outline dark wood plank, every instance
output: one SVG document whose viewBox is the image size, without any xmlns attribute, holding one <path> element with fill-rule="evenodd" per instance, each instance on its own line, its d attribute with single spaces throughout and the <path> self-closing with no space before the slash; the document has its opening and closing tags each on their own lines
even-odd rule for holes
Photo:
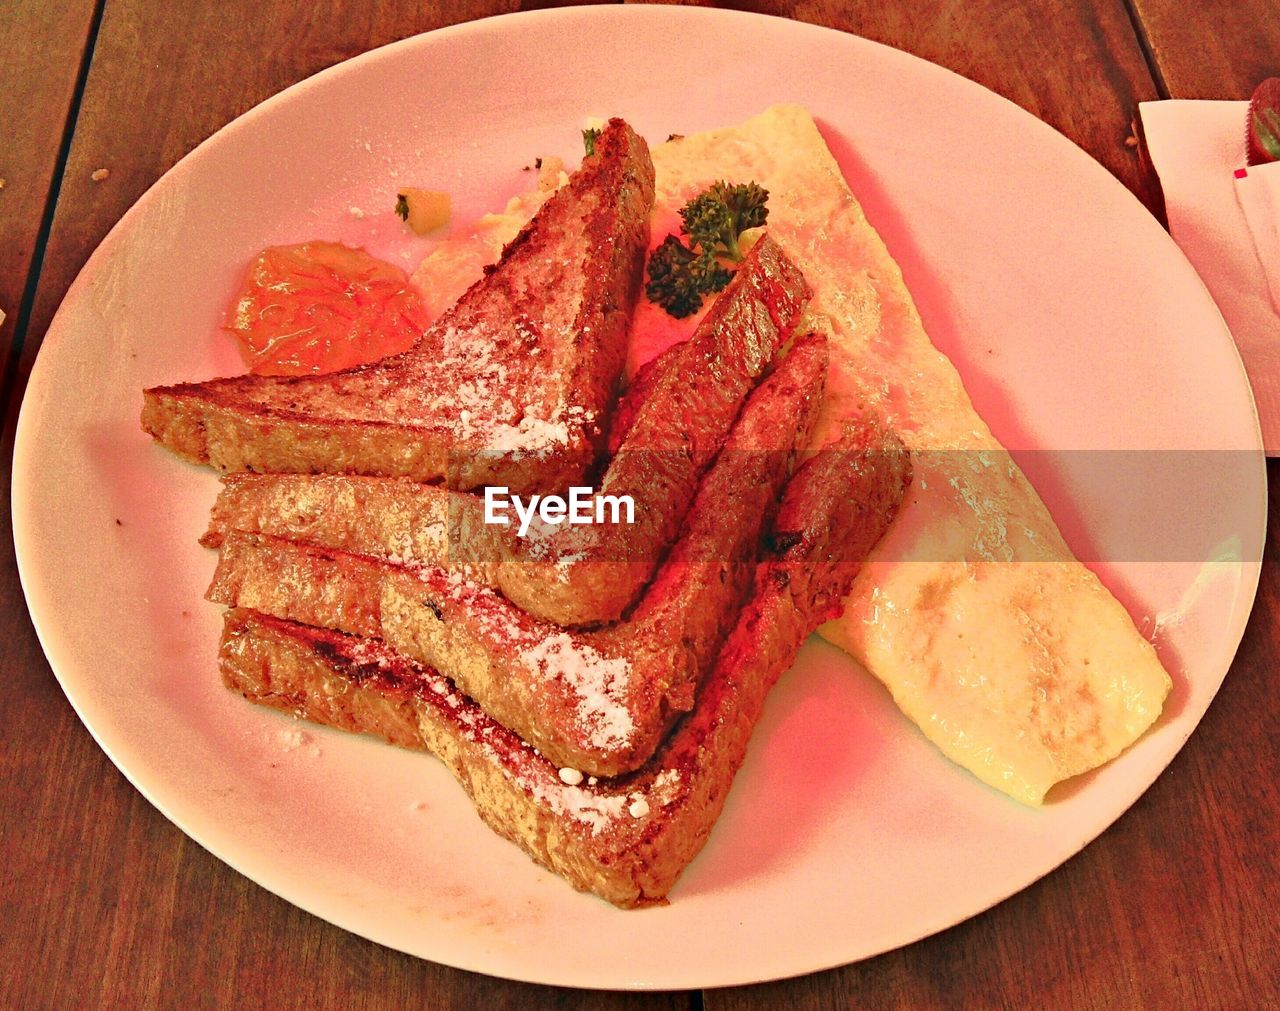
<svg viewBox="0 0 1280 1011">
<path fill-rule="evenodd" d="M 1280 74 L 1280 9 L 1273 0 L 1203 0 L 1197 3 L 1186 3 L 1181 0 L 1130 0 L 1136 15 L 1166 97 L 1189 99 L 1247 99 L 1260 79 Z"/>
<path fill-rule="evenodd" d="M 846 31 L 907 51 L 972 79 L 1025 108 L 1069 137 L 1105 166 L 1153 210 L 1163 206 L 1146 174 L 1140 171 L 1130 137 L 1133 112 L 1138 102 L 1158 97 L 1123 0 L 1090 0 L 1050 2 L 1039 0 L 923 0 L 917 3 L 886 3 L 875 0 L 811 0 L 802 4 L 789 0 L 694 0 L 693 5 L 743 10 L 785 16 Z"/>
<path fill-rule="evenodd" d="M 297 6 L 278 0 L 206 4 L 188 0 L 172 4 L 127 0 L 109 5 L 101 27 L 60 194 L 18 377 L 20 389 L 50 320 L 72 280 L 109 229 L 159 176 L 218 128 L 282 89 L 358 53 L 434 28 L 519 9 L 519 0 L 454 0 L 426 6 L 401 0 L 356 4 L 333 0 L 310 5 L 303 17 Z M 96 182 L 92 174 L 105 167 L 110 175 Z"/>
<path fill-rule="evenodd" d="M 42 656 L 18 588 L 11 538 L 0 538 L 0 668 L 6 671 L 7 703 L 0 710 L 0 867 L 0 905 L 6 928 L 0 932 L 0 1006 L 61 1007 L 86 1006 L 455 1007 L 686 1008 L 697 998 L 686 995 L 605 995 L 521 985 L 442 967 L 393 952 L 325 924 L 257 887 L 206 853 L 165 820 L 116 771 L 74 716 Z M 280 0 L 168 5 L 126 0 L 106 8 L 45 260 L 20 382 L 58 302 L 92 248 L 146 187 L 199 141 L 253 104 L 332 63 L 400 37 L 513 8 L 515 3 L 469 0 L 435 6 L 404 3 L 324 4 L 306 10 Z M 12 457 L 15 397 L 0 446 L 7 488 Z M 10 527 L 8 495 L 0 505 L 3 527 Z M 89 178 L 99 166 L 111 171 L 101 183 Z"/>
<path fill-rule="evenodd" d="M 11 350 L 20 338 L 18 331 L 21 308 L 58 165 L 66 124 L 71 112 L 94 17 L 95 3 L 89 0 L 52 4 L 26 0 L 0 5 L 0 37 L 6 40 L 4 56 L 0 61 L 0 120 L 5 135 L 0 150 L 0 310 L 7 316 L 0 326 L 0 361 L 8 365 Z M 9 371 L 0 365 L 0 376 Z"/>
</svg>

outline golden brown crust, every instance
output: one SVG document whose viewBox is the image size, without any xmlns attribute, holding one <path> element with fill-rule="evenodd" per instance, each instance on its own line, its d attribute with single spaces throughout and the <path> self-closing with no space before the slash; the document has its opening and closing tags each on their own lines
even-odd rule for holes
<svg viewBox="0 0 1280 1011">
<path fill-rule="evenodd" d="M 360 473 L 445 481 L 462 489 L 495 482 L 523 490 L 557 490 L 582 479 L 598 453 L 625 354 L 627 318 L 639 291 L 653 192 L 653 170 L 644 141 L 620 120 L 611 121 L 600 138 L 596 152 L 504 251 L 503 258 L 442 317 L 413 349 L 383 361 L 324 376 L 290 377 L 245 376 L 146 390 L 141 425 L 159 441 L 182 457 L 231 471 Z"/>
<path fill-rule="evenodd" d="M 827 360 L 825 339 L 814 335 L 799 342 L 773 375 L 752 394 L 725 447 L 702 481 L 678 543 L 628 620 L 598 631 L 570 631 L 536 618 L 486 588 L 428 573 L 418 586 L 384 583 L 382 635 L 401 652 L 456 675 L 460 685 L 503 723 L 514 728 L 558 763 L 600 776 L 613 776 L 636 768 L 650 757 L 675 718 L 691 706 L 693 695 L 749 585 L 759 543 L 788 473 L 791 451 L 808 443 L 821 400 Z M 600 562 L 602 580 L 623 566 Z"/>
<path fill-rule="evenodd" d="M 801 338 L 777 370 L 751 395 L 726 444 L 701 484 L 680 540 L 630 620 L 597 632 L 572 632 L 534 618 L 479 584 L 437 567 L 413 569 L 343 552 L 232 531 L 226 536 L 210 599 L 357 634 L 381 636 L 402 653 L 446 672 L 496 720 L 516 731 L 558 764 L 604 777 L 636 769 L 651 756 L 673 720 L 690 707 L 696 688 L 750 584 L 758 546 L 788 474 L 792 452 L 808 443 L 821 401 L 827 362 L 825 337 Z M 604 579 L 614 565 L 599 563 Z"/>
<path fill-rule="evenodd" d="M 405 482 L 385 484 L 357 477 L 231 476 L 215 507 L 204 544 L 217 547 L 226 529 L 237 528 L 308 540 L 340 549 L 431 564 L 471 565 L 470 579 L 495 588 L 528 613 L 560 625 L 596 624 L 616 620 L 635 602 L 677 536 L 703 473 L 721 448 L 747 396 L 789 336 L 808 294 L 804 282 L 778 246 L 763 238 L 690 341 L 670 349 L 645 374 L 620 423 L 626 431 L 602 481 L 601 494 L 631 495 L 636 504 L 636 524 L 623 528 L 562 528 L 533 546 L 516 538 L 513 529 L 484 524 L 482 502 L 476 496 Z"/>
<path fill-rule="evenodd" d="M 584 546 L 571 541 L 561 550 L 585 561 L 555 571 L 524 556 L 504 565 L 502 591 L 516 606 L 560 625 L 577 625 L 615 621 L 634 603 L 678 535 L 703 474 L 723 445 L 746 397 L 794 331 L 811 293 L 802 275 L 777 244 L 766 235 L 753 248 L 689 340 L 665 354 L 662 366 L 647 377 L 643 396 L 602 479 L 599 493 L 634 498 L 637 523 L 623 530 L 605 527 L 602 539 Z M 594 558 L 617 563 L 606 579 L 590 563 Z"/>
<path fill-rule="evenodd" d="M 342 550 L 422 564 L 483 566 L 485 571 L 472 571 L 472 578 L 500 587 L 497 562 L 511 555 L 513 540 L 509 528 L 483 523 L 483 500 L 474 495 L 403 479 L 346 475 L 232 474 L 225 477 L 201 544 L 217 549 L 229 531 L 256 532 Z"/>
<path fill-rule="evenodd" d="M 625 908 L 660 902 L 707 839 L 743 758 L 769 688 L 792 661 L 803 640 L 824 616 L 824 605 L 846 593 L 858 565 L 893 519 L 909 478 L 909 460 L 892 437 L 874 433 L 857 436 L 838 453 L 824 453 L 805 464 L 789 484 L 779 514 L 780 530 L 792 531 L 785 548 L 756 570 L 754 589 L 691 712 L 640 771 L 614 779 L 570 785 L 562 781 L 556 766 L 486 714 L 438 673 L 396 654 L 378 641 L 355 639 L 238 609 L 228 612 L 220 655 L 225 683 L 252 700 L 346 730 L 375 734 L 402 746 L 429 750 L 446 763 L 490 826 L 577 887 Z M 813 511 L 826 510 L 829 522 Z"/>
<path fill-rule="evenodd" d="M 380 636 L 382 632 L 380 582 L 396 569 L 373 559 L 351 553 L 294 544 L 273 538 L 235 532 L 225 539 L 219 557 L 219 563 L 205 597 L 216 603 L 249 608 L 283 618 L 363 636 Z"/>
</svg>

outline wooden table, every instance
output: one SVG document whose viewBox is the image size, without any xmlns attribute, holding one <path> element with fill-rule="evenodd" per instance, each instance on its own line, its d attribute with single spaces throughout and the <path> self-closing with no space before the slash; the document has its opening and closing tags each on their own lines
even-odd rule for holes
<svg viewBox="0 0 1280 1011">
<path fill-rule="evenodd" d="M 1230 676 L 1191 742 L 1130 812 L 1070 863 L 986 914 L 904 949 L 849 967 L 775 984 L 701 993 L 593 994 L 506 982 L 419 961 L 345 933 L 279 900 L 208 855 L 156 812 L 117 772 L 74 716 L 41 653 L 24 607 L 7 534 L 0 542 L 0 654 L 7 687 L 0 754 L 0 1007 L 247 1005 L 364 1007 L 421 1006 L 697 1007 L 848 1006 L 901 1007 L 1259 1007 L 1280 1001 L 1276 966 L 1280 935 L 1280 822 L 1276 783 L 1280 780 L 1280 576 L 1275 493 L 1259 599 Z M 0 303 L 6 413 L 1 454 L 7 487 L 16 415 L 26 378 L 54 310 L 77 272 L 105 232 L 156 178 L 216 128 L 293 82 L 372 47 L 429 29 L 518 8 L 514 0 L 449 0 L 432 8 L 394 0 L 302 6 L 280 0 L 160 3 L 155 0 L 13 0 L 0 7 L 0 178 Z M 743 6 L 843 29 L 907 50 L 966 75 L 1020 104 L 1083 146 L 1159 214 L 1159 187 L 1127 139 L 1136 102 L 1159 97 L 1244 98 L 1258 78 L 1280 72 L 1280 5 L 1271 0 L 857 0 L 766 0 Z M 90 178 L 99 166 L 111 167 L 108 180 Z"/>
</svg>

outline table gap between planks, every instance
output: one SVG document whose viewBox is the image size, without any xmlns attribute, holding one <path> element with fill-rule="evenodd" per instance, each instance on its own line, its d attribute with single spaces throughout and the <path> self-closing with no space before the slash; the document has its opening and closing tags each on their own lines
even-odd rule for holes
<svg viewBox="0 0 1280 1011">
<path fill-rule="evenodd" d="M 48 669 L 25 613 L 7 536 L 3 544 L 3 666 L 10 678 L 0 757 L 0 851 L 6 862 L 0 955 L 11 969 L 0 982 L 0 1004 L 56 1006 L 93 994 L 106 1006 L 271 1003 L 276 1006 L 600 1007 L 940 1006 L 962 999 L 973 1006 L 1109 1007 L 1226 1004 L 1267 993 L 1266 955 L 1280 939 L 1267 911 L 1276 903 L 1275 787 L 1280 775 L 1276 718 L 1255 700 L 1275 698 L 1280 591 L 1274 564 L 1265 565 L 1259 601 L 1232 674 L 1192 741 L 1130 813 L 1078 858 L 993 911 L 896 953 L 798 980 L 698 994 L 594 994 L 509 983 L 412 959 L 344 933 L 277 899 L 215 860 L 166 821 L 123 780 L 74 717 Z M 281 1 L 170 4 L 127 2 L 8 5 L 0 14 L 6 37 L 40 40 L 3 57 L 0 122 L 18 124 L 0 161 L 1 308 L 8 400 L 2 450 L 7 485 L 19 395 L 53 313 L 90 251 L 147 187 L 198 142 L 259 101 L 328 65 L 403 36 L 519 7 L 507 2 L 317 4 L 304 15 Z M 879 3 L 800 0 L 730 5 L 847 30 L 907 50 L 972 78 L 1030 110 L 1087 149 L 1151 208 L 1158 209 L 1159 188 L 1126 143 L 1136 102 L 1157 97 L 1244 97 L 1257 77 L 1280 71 L 1280 19 L 1269 2 L 1209 2 L 1192 11 L 1172 0 Z M 1276 558 L 1277 522 L 1272 520 L 1266 558 Z"/>
</svg>

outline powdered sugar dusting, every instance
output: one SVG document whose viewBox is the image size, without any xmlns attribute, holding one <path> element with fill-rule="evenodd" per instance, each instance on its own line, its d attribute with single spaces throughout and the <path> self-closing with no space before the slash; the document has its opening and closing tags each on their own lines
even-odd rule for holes
<svg viewBox="0 0 1280 1011">
<path fill-rule="evenodd" d="M 576 707 L 576 721 L 588 746 L 602 750 L 628 746 L 636 729 L 628 704 L 628 689 L 631 679 L 630 662 L 624 657 L 609 657 L 581 638 L 552 625 L 526 617 L 493 590 L 470 579 L 466 567 L 446 569 L 428 566 L 420 569 L 419 577 L 443 596 L 465 608 L 468 622 L 485 638 L 511 644 L 520 663 L 541 683 L 559 683 L 570 690 Z"/>
<path fill-rule="evenodd" d="M 520 404 L 513 397 L 514 392 L 529 398 L 528 376 L 518 375 L 512 359 L 538 347 L 542 337 L 526 320 L 518 319 L 508 327 L 499 328 L 482 322 L 465 327 L 449 326 L 443 330 L 441 356 L 432 363 L 440 393 L 416 410 L 425 419 L 451 417 L 454 436 L 461 442 L 497 452 L 537 452 L 569 444 L 575 434 L 593 420 L 592 413 L 579 406 L 566 406 L 560 397 L 552 408 L 537 402 L 539 397 Z"/>
<path fill-rule="evenodd" d="M 653 801 L 662 806 L 666 806 L 674 801 L 680 792 L 682 781 L 682 777 L 679 769 L 669 768 L 661 771 L 654 778 L 648 796 L 650 801 Z"/>
<path fill-rule="evenodd" d="M 682 778 L 679 769 L 662 769 L 645 785 L 631 781 L 627 787 L 594 777 L 578 782 L 565 782 L 578 776 L 562 777 L 560 769 L 511 731 L 496 722 L 440 672 L 408 660 L 380 640 L 342 637 L 342 650 L 349 662 L 415 674 L 424 689 L 417 695 L 421 707 L 418 721 L 424 738 L 431 738 L 431 719 L 443 719 L 456 728 L 457 733 L 477 748 L 484 759 L 555 817 L 570 819 L 588 830 L 593 837 L 631 825 L 649 816 L 655 808 L 671 804 L 681 792 Z M 599 676 L 605 684 L 617 688 L 617 662 L 577 643 L 567 636 L 544 640 L 545 661 L 563 671 L 567 655 L 570 664 L 595 669 L 590 681 Z M 461 591 L 466 581 L 457 579 Z M 286 746 L 294 740 L 290 733 Z"/>
<path fill-rule="evenodd" d="M 608 657 L 564 631 L 541 638 L 519 651 L 520 659 L 533 668 L 543 677 L 560 679 L 573 688 L 579 698 L 578 716 L 592 746 L 602 748 L 624 746 L 636 728 L 626 705 L 626 691 L 631 667 L 626 659 Z"/>
<path fill-rule="evenodd" d="M 515 425 L 495 423 L 484 436 L 486 448 L 496 451 L 539 451 L 569 444 L 573 433 L 580 430 L 595 417 L 592 413 L 579 406 L 566 407 L 562 404 L 558 404 L 549 418 L 538 417 L 534 407 L 528 407 Z"/>
<path fill-rule="evenodd" d="M 540 767 L 522 769 L 514 778 L 537 802 L 558 818 L 570 818 L 588 828 L 593 838 L 612 828 L 617 829 L 639 821 L 653 813 L 654 805 L 665 806 L 674 800 L 680 783 L 680 773 L 676 770 L 663 770 L 647 788 L 618 789 L 609 785 L 595 786 L 595 776 L 588 780 L 586 785 L 566 784 L 554 779 L 554 775 L 539 775 Z"/>
<path fill-rule="evenodd" d="M 392 669 L 403 662 L 402 658 L 379 640 L 360 638 L 352 638 L 346 646 L 346 652 L 349 659 L 356 664 L 374 666 L 386 670 Z"/>
<path fill-rule="evenodd" d="M 532 785 L 533 796 L 560 816 L 569 816 L 589 827 L 593 836 L 598 835 L 608 827 L 610 823 L 619 819 L 628 802 L 625 794 L 605 794 L 578 786 L 568 786 L 561 784 L 547 788 L 540 784 Z"/>
<path fill-rule="evenodd" d="M 321 383 L 288 386 L 288 409 L 336 420 L 393 422 L 397 425 L 431 430 L 472 451 L 541 453 L 585 439 L 584 428 L 596 422 L 596 412 L 575 402 L 584 391 L 567 388 L 568 376 L 544 351 L 575 345 L 572 321 L 534 320 L 517 317 L 513 320 L 464 319 L 436 324 L 411 351 L 359 369 L 324 376 Z M 283 395 L 275 382 L 264 382 L 238 391 L 244 402 L 270 407 Z"/>
</svg>

